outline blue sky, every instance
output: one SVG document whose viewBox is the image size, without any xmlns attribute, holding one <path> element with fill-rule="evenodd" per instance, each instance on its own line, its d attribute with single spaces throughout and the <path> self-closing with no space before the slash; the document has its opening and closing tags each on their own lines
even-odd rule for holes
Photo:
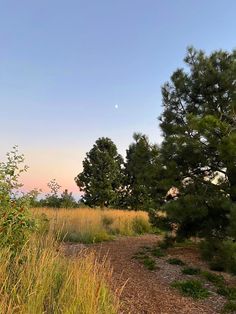
<svg viewBox="0 0 236 314">
<path fill-rule="evenodd" d="M 101 136 L 107 136 L 113 139 L 122 155 L 130 142 L 134 130 L 148 134 L 152 142 L 161 142 L 161 137 L 157 119 L 161 112 L 161 87 L 175 69 L 182 66 L 187 46 L 191 45 L 209 52 L 220 48 L 230 50 L 236 47 L 236 17 L 236 0 L 115 0 L 70 0 L 64 1 L 56 0 L 9 0 L 0 2 L 0 126 L 1 142 L 0 153 L 1 157 L 17 143 L 26 156 L 26 162 L 31 167 L 24 180 L 26 188 L 37 187 L 45 188 L 45 184 L 52 178 L 56 178 L 63 187 L 78 191 L 72 179 L 82 168 L 82 160 L 97 138 Z"/>
</svg>

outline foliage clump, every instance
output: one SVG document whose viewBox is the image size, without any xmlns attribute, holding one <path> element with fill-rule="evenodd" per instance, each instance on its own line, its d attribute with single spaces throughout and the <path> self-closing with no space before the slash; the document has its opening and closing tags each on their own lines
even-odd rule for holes
<svg viewBox="0 0 236 314">
<path fill-rule="evenodd" d="M 168 263 L 172 265 L 184 266 L 185 264 L 181 259 L 177 258 L 170 258 L 169 260 L 168 258 Z"/>
<path fill-rule="evenodd" d="M 188 70 L 178 68 L 172 75 L 170 81 L 165 84 L 162 89 L 163 103 L 164 110 L 160 118 L 160 126 L 162 130 L 164 139 L 160 151 L 162 167 L 170 188 L 174 185 L 178 190 L 178 197 L 167 199 L 160 209 L 166 214 L 161 216 L 151 212 L 152 222 L 157 226 L 165 225 L 166 229 L 175 231 L 177 240 L 193 237 L 203 238 L 208 245 L 208 260 L 212 268 L 235 272 L 236 262 L 235 258 L 236 250 L 234 243 L 236 239 L 236 134 L 236 62 L 236 50 L 229 52 L 220 50 L 207 55 L 202 51 L 190 47 L 184 60 Z M 219 246 L 215 255 L 214 251 L 217 242 Z"/>
<path fill-rule="evenodd" d="M 185 296 L 191 297 L 194 299 L 204 299 L 208 297 L 209 297 L 210 293 L 209 292 L 203 285 L 199 280 L 190 280 L 186 281 L 177 281 L 173 283 L 172 282 L 172 287 L 177 289 Z"/>
<path fill-rule="evenodd" d="M 27 167 L 22 165 L 24 162 L 24 156 L 18 153 L 18 147 L 14 147 L 12 151 L 6 154 L 7 160 L 0 163 L 0 248 L 9 248 L 14 254 L 23 247 L 23 246 L 28 239 L 32 231 L 36 229 L 36 224 L 29 211 L 30 195 L 22 195 L 18 190 L 22 185 L 19 181 L 20 176 L 23 172 L 27 171 Z"/>
<path fill-rule="evenodd" d="M 76 183 L 80 189 L 80 191 L 84 193 L 82 199 L 85 204 L 92 207 L 99 206 L 102 208 L 107 207 L 110 205 L 116 204 L 118 198 L 119 190 L 121 186 L 122 175 L 121 168 L 123 161 L 122 157 L 118 154 L 116 145 L 108 138 L 99 138 L 96 142 L 91 150 L 87 153 L 86 157 L 83 162 L 83 170 L 75 179 Z"/>
</svg>

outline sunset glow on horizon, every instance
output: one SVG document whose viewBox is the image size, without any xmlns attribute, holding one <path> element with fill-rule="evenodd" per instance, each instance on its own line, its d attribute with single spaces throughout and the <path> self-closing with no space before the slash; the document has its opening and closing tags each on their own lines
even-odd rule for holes
<svg viewBox="0 0 236 314">
<path fill-rule="evenodd" d="M 192 45 L 207 52 L 219 49 L 232 50 L 235 46 L 235 41 L 228 31 L 236 28 L 236 21 L 234 15 L 236 4 L 234 0 L 201 2 L 192 0 L 168 1 L 156 1 L 126 0 L 114 1 L 102 0 L 93 2 L 85 1 L 19 1 L 13 0 L 2 3 L 0 14 L 0 37 L 1 41 L 0 60 L 0 131 L 1 137 L 0 160 L 4 159 L 5 154 L 15 145 L 19 145 L 19 151 L 25 155 L 25 162 L 29 167 L 29 171 L 21 177 L 24 184 L 23 190 L 42 189 L 44 193 L 48 192 L 47 183 L 54 178 L 62 186 L 62 190 L 67 189 L 78 196 L 80 192 L 74 181 L 75 176 L 82 170 L 82 161 L 97 139 L 104 136 L 112 139 L 117 146 L 120 154 L 124 157 L 134 132 L 141 132 L 148 135 L 152 143 L 161 143 L 161 134 L 157 119 L 162 111 L 162 102 L 161 87 L 170 77 L 175 69 L 184 66 L 183 60 L 187 46 Z"/>
</svg>

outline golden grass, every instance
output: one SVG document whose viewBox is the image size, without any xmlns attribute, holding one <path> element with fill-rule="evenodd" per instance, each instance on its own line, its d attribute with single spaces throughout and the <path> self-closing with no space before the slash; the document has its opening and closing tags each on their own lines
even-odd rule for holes
<svg viewBox="0 0 236 314">
<path fill-rule="evenodd" d="M 8 250 L 0 250 L 0 313 L 9 314 L 41 314 L 45 313 L 64 314 L 75 314 L 79 313 L 88 314 L 98 314 L 117 313 L 118 309 L 118 298 L 111 294 L 107 282 L 111 276 L 111 271 L 106 262 L 99 263 L 91 252 L 75 259 L 70 259 L 60 255 L 57 242 L 49 236 L 32 237 L 21 252 L 14 259 L 10 259 L 10 255 Z"/>
<path fill-rule="evenodd" d="M 148 219 L 148 213 L 141 211 L 136 211 L 114 210 L 109 209 L 105 210 L 84 208 L 74 209 L 53 209 L 42 208 L 38 209 L 33 209 L 34 215 L 39 216 L 43 214 L 47 216 L 50 221 L 50 230 L 58 234 L 60 238 L 62 238 L 66 241 L 89 243 L 102 241 L 111 239 L 116 235 L 126 235 L 130 236 L 150 232 L 151 228 Z"/>
</svg>

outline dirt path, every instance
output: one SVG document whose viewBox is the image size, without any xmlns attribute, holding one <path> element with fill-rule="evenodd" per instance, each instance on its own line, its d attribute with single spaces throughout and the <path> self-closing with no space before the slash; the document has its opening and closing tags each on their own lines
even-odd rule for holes
<svg viewBox="0 0 236 314">
<path fill-rule="evenodd" d="M 129 313 L 132 314 L 178 314 L 203 314 L 215 314 L 220 312 L 210 305 L 211 301 L 193 301 L 192 299 L 183 297 L 177 292 L 169 286 L 165 279 L 166 269 L 165 271 L 161 269 L 153 271 L 148 270 L 139 262 L 131 257 L 143 246 L 149 246 L 154 244 L 158 241 L 158 237 L 154 235 L 146 235 L 139 237 L 130 237 L 120 238 L 114 241 L 90 246 L 90 249 L 95 250 L 98 256 L 102 257 L 107 254 L 113 268 L 113 274 L 114 286 L 120 286 L 127 281 L 121 296 L 121 300 L 122 304 L 120 313 L 125 314 Z"/>
</svg>

